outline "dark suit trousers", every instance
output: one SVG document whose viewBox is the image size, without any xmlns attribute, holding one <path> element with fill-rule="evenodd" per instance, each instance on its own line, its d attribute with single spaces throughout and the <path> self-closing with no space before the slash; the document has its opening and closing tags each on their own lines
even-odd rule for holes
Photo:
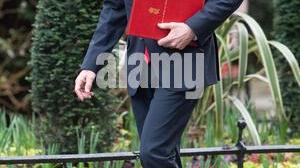
<svg viewBox="0 0 300 168">
<path fill-rule="evenodd" d="M 182 168 L 180 156 L 180 140 L 183 132 L 186 126 L 198 99 L 185 99 L 185 91 L 173 91 L 169 89 L 161 88 L 143 88 L 139 87 L 136 94 L 131 97 L 132 106 L 141 143 L 140 148 L 140 158 L 143 168 Z"/>
</svg>

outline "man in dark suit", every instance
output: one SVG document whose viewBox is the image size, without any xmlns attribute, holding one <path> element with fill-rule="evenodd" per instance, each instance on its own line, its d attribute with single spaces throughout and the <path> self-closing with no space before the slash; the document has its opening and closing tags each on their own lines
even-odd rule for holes
<svg viewBox="0 0 300 168">
<path fill-rule="evenodd" d="M 194 88 L 178 88 L 153 88 L 150 84 L 148 88 L 136 87 L 135 88 L 128 85 L 128 92 L 130 96 L 135 117 L 138 131 L 141 142 L 140 151 L 140 156 L 141 162 L 144 168 L 175 168 L 182 167 L 179 154 L 181 136 L 196 103 L 198 99 L 186 99 L 185 92 Z M 161 29 L 170 29 L 169 35 L 157 41 L 132 36 L 128 36 L 127 41 L 127 59 L 135 53 L 143 53 L 147 50 L 150 54 L 155 53 L 167 53 L 171 54 L 177 52 L 181 54 L 190 53 L 195 57 L 197 53 L 204 53 L 204 80 L 204 87 L 214 84 L 220 79 L 216 37 L 214 33 L 215 29 L 223 23 L 241 4 L 243 0 L 206 0 L 204 9 L 196 13 L 184 22 L 180 23 L 162 23 L 158 25 Z M 97 72 L 105 65 L 98 65 L 96 60 L 100 53 L 109 53 L 124 33 L 130 14 L 132 4 L 132 0 L 104 0 L 98 24 L 90 43 L 81 68 L 82 69 L 75 82 L 75 91 L 80 101 L 92 97 L 91 87 Z M 139 65 L 127 65 L 128 74 Z M 190 47 L 189 44 L 195 39 L 198 47 Z M 141 82 L 142 77 L 140 75 L 137 79 Z M 172 74 L 170 79 L 173 79 L 176 74 Z M 151 59 L 150 63 L 145 65 L 150 67 Z"/>
</svg>

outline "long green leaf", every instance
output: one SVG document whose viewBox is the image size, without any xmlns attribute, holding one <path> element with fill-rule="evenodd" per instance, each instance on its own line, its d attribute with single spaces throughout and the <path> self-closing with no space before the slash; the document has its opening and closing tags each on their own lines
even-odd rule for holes
<svg viewBox="0 0 300 168">
<path fill-rule="evenodd" d="M 256 52 L 258 50 L 257 47 L 256 42 L 252 40 L 247 40 L 249 41 L 248 44 L 249 42 L 248 46 L 248 56 L 250 56 L 249 54 L 252 53 Z M 239 48 L 237 49 L 233 49 L 235 50 L 230 51 L 229 56 L 230 54 L 230 60 L 233 61 L 238 60 L 239 58 L 240 53 Z M 226 60 L 221 60 L 222 62 Z"/>
<path fill-rule="evenodd" d="M 267 84 L 269 84 L 269 82 L 267 78 L 261 75 L 257 74 L 249 74 L 251 75 L 246 75 L 243 81 L 244 83 L 248 82 L 253 79 L 259 80 Z M 232 83 L 231 83 L 229 87 L 230 88 L 231 88 L 235 85 L 238 85 L 238 82 L 236 81 Z M 227 96 L 228 95 L 228 91 L 226 91 L 224 96 Z"/>
<path fill-rule="evenodd" d="M 270 44 L 278 50 L 285 58 L 288 62 L 291 68 L 297 82 L 300 87 L 300 70 L 298 62 L 295 57 L 293 53 L 289 50 L 290 49 L 281 43 L 274 41 L 269 41 L 269 45 Z"/>
<path fill-rule="evenodd" d="M 223 84 L 221 79 L 217 84 L 215 84 L 213 88 L 214 88 L 214 96 L 216 104 L 215 113 L 215 122 L 216 127 L 217 137 L 220 138 L 222 137 L 223 119 L 223 112 L 224 114 L 223 105 Z"/>
<path fill-rule="evenodd" d="M 232 73 L 231 69 L 232 65 L 231 67 L 231 59 L 230 59 L 228 46 L 226 42 L 222 37 L 217 34 L 216 36 L 219 41 L 221 44 L 219 47 L 223 50 L 221 51 L 224 51 L 224 54 L 221 54 L 221 61 L 223 57 L 224 58 L 225 58 L 227 62 L 229 70 L 230 80 L 231 78 L 231 71 Z M 220 65 L 222 65 L 222 62 L 220 62 Z"/>
<path fill-rule="evenodd" d="M 228 96 L 228 98 L 239 111 L 243 118 L 247 124 L 250 134 L 255 145 L 261 145 L 261 141 L 257 130 L 255 125 L 248 111 L 241 101 L 238 99 L 234 97 Z"/>
<path fill-rule="evenodd" d="M 237 27 L 239 35 L 239 50 L 240 54 L 239 61 L 239 74 L 238 79 L 239 83 L 238 85 L 240 89 L 242 87 L 244 82 L 243 80 L 246 74 L 248 58 L 248 41 L 249 43 L 248 37 L 249 39 L 248 33 L 246 28 L 243 24 L 239 23 L 237 23 Z"/>
<path fill-rule="evenodd" d="M 229 33 L 229 32 L 237 20 L 238 19 L 233 19 L 235 18 L 231 19 L 230 19 L 224 23 L 225 24 L 221 27 L 222 29 L 220 30 L 223 30 L 219 33 L 218 33 L 219 35 L 220 33 L 221 37 L 225 38 Z"/>
<path fill-rule="evenodd" d="M 261 81 L 267 83 L 265 84 L 269 84 L 269 82 L 267 78 L 261 75 L 257 74 L 249 74 L 251 75 L 247 75 L 245 81 L 244 79 L 245 82 L 250 80 L 253 79 L 257 79 Z"/>
<path fill-rule="evenodd" d="M 196 122 L 194 122 L 198 125 L 199 125 L 202 118 L 205 114 L 205 111 L 209 105 L 209 103 L 212 93 L 212 87 L 207 87 L 205 90 L 203 95 L 201 99 L 197 105 L 195 109 L 196 112 L 197 110 L 197 113 L 193 113 L 197 115 L 196 118 L 195 116 Z"/>
<path fill-rule="evenodd" d="M 283 104 L 280 87 L 279 86 L 279 82 L 277 73 L 271 50 L 269 44 L 265 35 L 263 31 L 256 21 L 252 18 L 246 14 L 241 13 L 237 13 L 232 17 L 236 17 L 243 21 L 250 28 L 252 33 L 255 38 L 258 47 L 259 53 L 261 56 L 262 61 L 265 68 L 266 74 L 270 82 L 269 86 L 271 90 L 272 96 L 276 106 L 276 111 L 278 114 L 279 119 L 282 120 L 282 118 L 287 119 L 287 117 L 284 109 Z"/>
</svg>

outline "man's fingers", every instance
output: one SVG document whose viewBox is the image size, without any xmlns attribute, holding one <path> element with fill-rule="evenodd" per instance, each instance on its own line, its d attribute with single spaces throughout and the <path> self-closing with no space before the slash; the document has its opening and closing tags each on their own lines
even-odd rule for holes
<svg viewBox="0 0 300 168">
<path fill-rule="evenodd" d="M 161 46 L 165 47 L 174 48 L 177 46 L 177 43 L 174 41 L 172 30 L 170 30 L 169 34 L 165 37 L 159 40 L 158 41 L 158 45 Z M 172 29 L 174 28 L 176 23 L 172 22 L 168 22 L 170 23 L 159 23 L 158 26 L 159 28 L 164 29 Z"/>
<path fill-rule="evenodd" d="M 78 98 L 82 101 L 84 98 L 82 91 L 80 89 L 76 89 L 74 90 Z"/>
<path fill-rule="evenodd" d="M 94 72 L 87 70 L 82 70 L 78 76 L 77 77 L 75 81 L 75 85 L 74 90 L 78 98 L 82 101 L 85 99 L 90 98 L 94 95 L 93 94 L 91 91 L 92 85 L 96 74 Z"/>
<path fill-rule="evenodd" d="M 75 90 L 75 92 L 79 100 L 83 101 L 84 99 L 84 97 L 81 91 L 77 90 Z"/>
<path fill-rule="evenodd" d="M 76 93 L 77 95 L 78 90 L 79 92 L 83 81 L 81 79 L 77 78 L 75 82 L 75 86 L 74 90 Z"/>
<path fill-rule="evenodd" d="M 160 46 L 164 46 L 165 47 L 169 45 L 172 41 L 172 39 L 170 35 L 170 34 L 165 37 L 159 40 L 158 41 L 158 45 Z"/>
<path fill-rule="evenodd" d="M 171 22 L 167 23 L 158 23 L 158 27 L 161 29 L 172 29 L 174 27 L 175 23 L 174 22 Z"/>
<path fill-rule="evenodd" d="M 163 38 L 158 41 L 158 45 L 165 47 L 174 48 L 176 48 L 177 44 L 172 37 L 172 30 L 171 30 L 167 36 Z M 160 23 L 159 22 L 158 27 L 162 29 L 173 29 L 176 25 L 176 23 L 174 22 L 170 22 L 168 23 Z"/>
<path fill-rule="evenodd" d="M 75 85 L 75 89 L 74 90 L 77 96 L 80 100 L 84 100 L 83 99 L 82 89 L 81 88 L 84 82 L 83 80 L 78 78 L 79 79 L 76 79 Z"/>
<path fill-rule="evenodd" d="M 187 46 L 185 44 L 179 43 L 178 43 L 175 48 L 181 50 L 182 50 Z"/>
<path fill-rule="evenodd" d="M 86 80 L 85 87 L 85 91 L 86 93 L 90 93 L 92 87 L 93 81 L 93 79 L 91 78 L 87 78 Z"/>
</svg>

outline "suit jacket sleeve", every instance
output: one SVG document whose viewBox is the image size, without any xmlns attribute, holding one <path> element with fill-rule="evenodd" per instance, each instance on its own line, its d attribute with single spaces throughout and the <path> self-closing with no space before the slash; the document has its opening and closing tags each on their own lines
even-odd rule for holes
<svg viewBox="0 0 300 168">
<path fill-rule="evenodd" d="M 215 30 L 218 27 L 240 6 L 243 1 L 244 0 L 206 0 L 206 2 L 204 8 L 198 12 L 188 19 L 187 19 L 185 23 L 193 30 L 197 37 L 198 42 L 199 40 L 200 45 L 203 45 L 210 36 Z"/>
<path fill-rule="evenodd" d="M 100 13 L 99 21 L 98 22 L 97 27 L 93 35 L 88 48 L 82 64 L 80 69 L 90 70 L 96 73 L 101 67 L 101 65 L 96 65 L 97 56 L 102 53 L 107 53 L 111 52 L 113 48 L 119 40 L 123 34 L 125 30 L 127 22 L 126 12 L 125 7 L 124 0 L 104 0 L 103 4 L 103 8 Z"/>
</svg>

